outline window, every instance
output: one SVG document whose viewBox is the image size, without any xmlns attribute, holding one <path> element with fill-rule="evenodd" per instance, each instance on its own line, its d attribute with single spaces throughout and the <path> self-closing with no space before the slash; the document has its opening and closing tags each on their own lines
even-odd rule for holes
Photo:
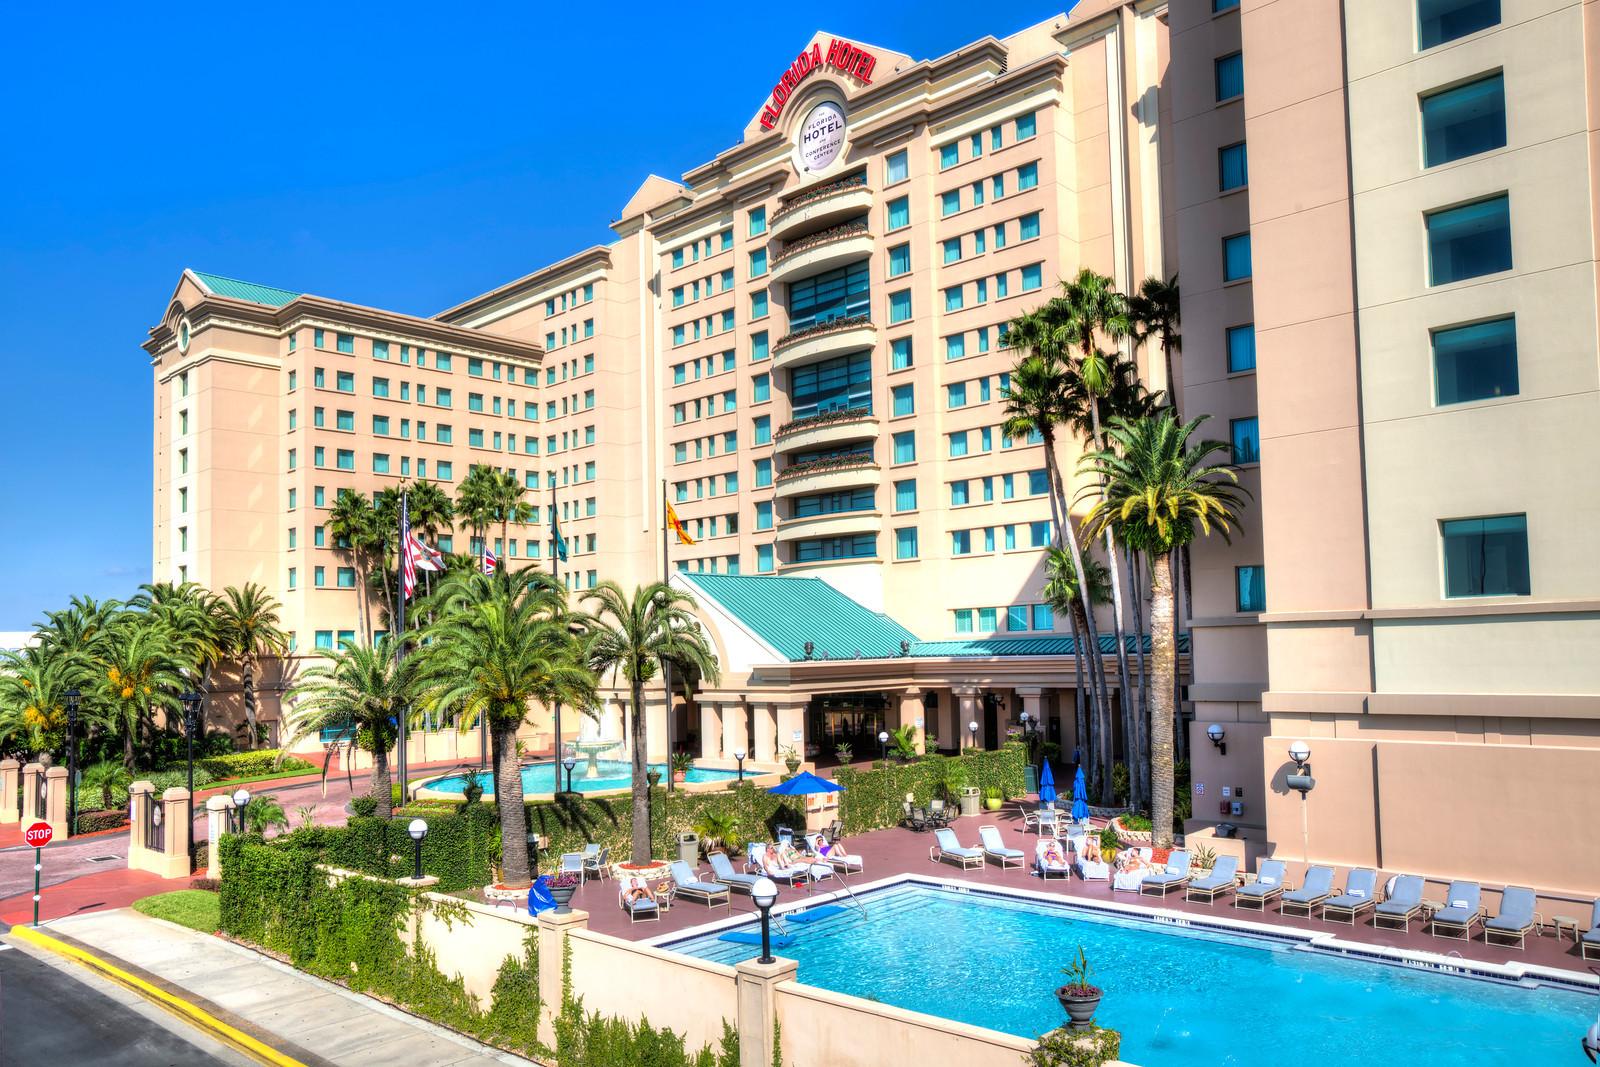
<svg viewBox="0 0 1600 1067">
<path fill-rule="evenodd" d="M 1038 290 L 1042 285 L 1042 264 L 1032 264 L 1023 267 L 1021 271 L 1021 291 L 1026 292 Z"/>
<path fill-rule="evenodd" d="M 1025 631 L 1029 628 L 1029 607 L 1025 605 L 1013 605 L 1006 608 L 1006 630 L 1014 632 Z"/>
<path fill-rule="evenodd" d="M 354 337 L 351 335 L 341 333 L 336 335 L 336 350 L 341 353 L 354 354 Z"/>
<path fill-rule="evenodd" d="M 772 437 L 770 416 L 764 415 L 754 419 L 754 443 L 758 445 L 771 443 Z"/>
<path fill-rule="evenodd" d="M 1031 604 L 1031 629 L 1044 631 L 1053 630 L 1054 626 L 1054 616 L 1052 606 L 1046 603 Z"/>
<path fill-rule="evenodd" d="M 969 448 L 968 431 L 963 430 L 949 433 L 947 437 L 948 441 L 948 455 L 952 458 L 967 456 Z"/>
<path fill-rule="evenodd" d="M 352 372 L 347 372 L 341 371 L 336 373 L 336 389 L 339 391 L 354 393 L 354 376 Z"/>
<path fill-rule="evenodd" d="M 962 240 L 959 236 L 942 241 L 942 247 L 943 263 L 947 265 L 959 261 L 962 257 Z"/>
<path fill-rule="evenodd" d="M 1240 0 L 1212 0 L 1212 10 L 1214 14 L 1237 8 Z"/>
<path fill-rule="evenodd" d="M 1031 162 L 1018 168 L 1017 174 L 1018 186 L 1019 191 L 1034 188 L 1038 183 L 1038 167 L 1036 162 Z"/>
<path fill-rule="evenodd" d="M 436 472 L 436 479 L 442 481 L 451 481 L 453 476 L 453 464 L 449 461 L 441 461 L 437 463 Z"/>
<path fill-rule="evenodd" d="M 947 361 L 963 358 L 965 354 L 964 334 L 958 334 L 945 337 L 945 354 Z"/>
<path fill-rule="evenodd" d="M 748 236 L 755 236 L 765 233 L 767 225 L 766 218 L 766 211 L 764 206 L 759 206 L 748 211 Z"/>
<path fill-rule="evenodd" d="M 751 362 L 765 361 L 769 355 L 769 343 L 767 331 L 761 331 L 752 335 L 751 342 Z"/>
<path fill-rule="evenodd" d="M 1505 146 L 1507 141 L 1503 74 L 1497 74 L 1423 97 L 1420 102 L 1423 139 L 1424 166 L 1431 167 Z"/>
<path fill-rule="evenodd" d="M 959 161 L 959 143 L 950 143 L 940 147 L 940 170 L 947 169 L 956 165 Z"/>
<path fill-rule="evenodd" d="M 292 448 L 287 451 L 287 469 L 294 472 L 297 466 L 297 450 Z"/>
<path fill-rule="evenodd" d="M 914 478 L 895 482 L 894 486 L 895 492 L 894 505 L 895 511 L 900 512 L 917 510 L 917 484 Z"/>
<path fill-rule="evenodd" d="M 908 321 L 912 316 L 911 290 L 903 290 L 889 295 L 889 324 L 895 324 Z"/>
<path fill-rule="evenodd" d="M 892 439 L 893 457 L 893 462 L 897 464 L 914 462 L 916 458 L 915 432 L 907 430 L 894 434 Z"/>
<path fill-rule="evenodd" d="M 336 452 L 336 465 L 338 469 L 345 470 L 355 470 L 354 454 L 353 450 L 345 449 L 338 449 Z"/>
<path fill-rule="evenodd" d="M 959 609 L 954 612 L 954 628 L 956 633 L 968 633 L 973 632 L 973 613 L 971 609 Z"/>
<path fill-rule="evenodd" d="M 895 385 L 891 390 L 893 406 L 892 412 L 895 417 L 915 414 L 914 389 L 912 384 Z"/>
<path fill-rule="evenodd" d="M 959 556 L 971 554 L 971 530 L 954 530 L 951 534 L 952 555 Z"/>
<path fill-rule="evenodd" d="M 389 346 L 387 341 L 374 340 L 372 343 L 372 354 L 375 359 L 385 360 L 389 360 Z"/>
<path fill-rule="evenodd" d="M 952 215 L 960 211 L 960 189 L 945 192 L 941 196 L 941 217 Z"/>
<path fill-rule="evenodd" d="M 966 406 L 967 402 L 967 383 L 959 382 L 946 385 L 947 399 L 947 408 L 954 409 Z"/>
<path fill-rule="evenodd" d="M 751 308 L 750 316 L 752 320 L 764 317 L 768 314 L 769 308 L 768 290 L 762 289 L 751 294 L 750 301 Z M 731 320 L 725 328 L 732 329 Z"/>
<path fill-rule="evenodd" d="M 1049 492 L 1048 473 L 1046 469 L 1035 469 L 1027 472 L 1028 484 L 1028 494 L 1034 496 L 1044 495 Z"/>
<path fill-rule="evenodd" d="M 951 507 L 962 506 L 970 503 L 970 484 L 968 479 L 950 482 Z"/>
<path fill-rule="evenodd" d="M 1223 259 L 1223 282 L 1230 282 L 1250 278 L 1252 272 L 1250 235 L 1245 233 L 1226 237 L 1222 241 Z"/>
<path fill-rule="evenodd" d="M 964 306 L 964 286 L 958 285 L 944 289 L 945 312 L 951 312 L 961 310 Z"/>
<path fill-rule="evenodd" d="M 758 403 L 770 400 L 770 375 L 762 374 L 752 377 L 753 401 Z"/>
<path fill-rule="evenodd" d="M 320 588 L 325 586 L 325 566 L 315 566 L 313 569 L 313 582 L 314 586 Z M 319 632 L 319 640 L 321 632 Z"/>
<path fill-rule="evenodd" d="M 772 462 L 770 458 L 756 459 L 754 466 L 755 478 L 755 486 L 759 488 L 773 485 Z"/>
<path fill-rule="evenodd" d="M 1238 464 L 1258 463 L 1260 458 L 1259 422 L 1256 417 L 1230 420 L 1230 425 L 1233 463 Z"/>
<path fill-rule="evenodd" d="M 372 431 L 374 435 L 387 436 L 390 434 L 390 420 L 388 416 L 382 416 L 374 415 L 372 418 Z"/>
<path fill-rule="evenodd" d="M 1260 613 L 1265 611 L 1264 566 L 1258 565 L 1236 566 L 1236 597 L 1237 611 L 1244 613 Z"/>
<path fill-rule="evenodd" d="M 452 406 L 452 393 L 451 389 L 441 388 L 436 390 L 436 398 L 435 402 L 437 406 L 448 408 Z M 418 402 L 423 403 L 424 399 L 421 392 L 421 387 L 419 386 Z"/>
<path fill-rule="evenodd" d="M 888 277 L 892 278 L 908 273 L 911 268 L 910 244 L 901 244 L 890 249 L 888 255 Z"/>
<path fill-rule="evenodd" d="M 1020 239 L 1025 240 L 1038 238 L 1040 234 L 1040 214 L 1035 212 L 1023 216 L 1019 219 Z M 981 230 L 977 235 L 981 240 L 982 234 Z"/>
<path fill-rule="evenodd" d="M 1256 365 L 1254 323 L 1229 328 L 1225 331 L 1229 373 L 1236 373 L 1255 369 Z"/>
<path fill-rule="evenodd" d="M 1215 99 L 1218 103 L 1242 96 L 1244 89 L 1243 79 L 1244 75 L 1242 53 L 1235 53 L 1214 60 Z"/>
<path fill-rule="evenodd" d="M 354 431 L 354 411 L 336 410 L 336 429 L 343 431 Z"/>
<path fill-rule="evenodd" d="M 767 253 L 766 249 L 762 248 L 751 252 L 749 256 L 749 278 L 757 278 L 767 273 L 768 266 Z"/>
<path fill-rule="evenodd" d="M 1030 547 L 1037 548 L 1049 547 L 1051 540 L 1051 522 L 1047 520 L 1029 522 L 1030 542 Z"/>
<path fill-rule="evenodd" d="M 340 588 L 355 588 L 356 582 L 356 577 L 354 567 L 337 567 L 336 574 L 336 585 Z"/>
<path fill-rule="evenodd" d="M 1512 316 L 1486 322 L 1433 331 L 1431 336 L 1436 383 L 1436 402 L 1441 405 L 1461 403 L 1497 397 L 1518 395 L 1519 389 L 1515 322 Z"/>
<path fill-rule="evenodd" d="M 916 527 L 896 528 L 895 533 L 895 559 L 900 560 L 916 559 L 918 555 L 918 531 Z"/>
<path fill-rule="evenodd" d="M 317 467 L 321 467 L 325 465 L 325 450 L 324 446 L 315 446 L 313 449 L 313 464 Z"/>
<path fill-rule="evenodd" d="M 871 355 L 869 351 L 830 359 L 796 368 L 790 372 L 789 392 L 792 418 L 803 418 L 830 411 L 871 408 Z"/>
<path fill-rule="evenodd" d="M 1418 0 L 1418 50 L 1428 49 L 1500 23 L 1500 0 Z"/>
<path fill-rule="evenodd" d="M 903 196 L 889 202 L 887 206 L 887 230 L 892 231 L 909 226 L 909 198 Z"/>
<path fill-rule="evenodd" d="M 904 149 L 886 157 L 885 164 L 885 185 L 890 185 L 905 180 L 908 176 L 908 154 Z"/>
<path fill-rule="evenodd" d="M 907 337 L 894 339 L 890 344 L 891 354 L 891 370 L 897 370 L 908 368 L 913 365 L 912 339 Z"/>
<path fill-rule="evenodd" d="M 287 383 L 287 391 L 292 392 L 296 391 L 297 385 L 297 371 L 292 370 L 288 372 Z"/>
<path fill-rule="evenodd" d="M 1036 115 L 1030 112 L 1017 118 L 1015 122 L 1016 140 L 1020 141 L 1036 135 Z"/>
<path fill-rule="evenodd" d="M 827 271 L 789 285 L 789 319 L 791 331 L 797 331 L 813 325 L 866 314 L 870 308 L 869 262 L 862 262 Z"/>
<path fill-rule="evenodd" d="M 770 544 L 757 545 L 757 562 L 756 567 L 757 573 L 771 573 L 774 569 L 774 545 Z"/>
<path fill-rule="evenodd" d="M 1246 143 L 1240 142 L 1218 149 L 1219 171 L 1219 191 L 1224 192 L 1246 186 L 1248 181 Z"/>
<path fill-rule="evenodd" d="M 1429 282 L 1433 286 L 1512 269 L 1512 255 L 1508 197 L 1503 194 L 1484 200 L 1435 212 L 1426 216 L 1429 262 Z"/>
<path fill-rule="evenodd" d="M 756 504 L 756 527 L 757 531 L 769 530 L 773 529 L 773 503 L 769 501 L 761 501 Z"/>
<path fill-rule="evenodd" d="M 435 439 L 437 443 L 444 444 L 451 444 L 453 441 L 453 427 L 447 424 L 438 424 L 435 429 Z M 418 440 L 424 439 L 420 423 L 419 429 Z"/>
</svg>

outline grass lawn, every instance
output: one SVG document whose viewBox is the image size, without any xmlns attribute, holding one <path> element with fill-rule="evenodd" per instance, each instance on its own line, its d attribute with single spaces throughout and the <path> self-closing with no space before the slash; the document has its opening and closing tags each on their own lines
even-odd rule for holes
<svg viewBox="0 0 1600 1067">
<path fill-rule="evenodd" d="M 158 894 L 135 901 L 132 906 L 136 910 L 151 917 L 166 920 L 205 933 L 214 933 L 220 928 L 220 901 L 217 893 L 203 890 L 187 889 Z"/>
<path fill-rule="evenodd" d="M 254 783 L 289 778 L 302 777 L 319 772 L 315 765 L 295 769 L 290 768 L 260 775 L 216 780 L 205 786 L 197 788 L 197 793 L 225 787 L 230 789 Z"/>
</svg>

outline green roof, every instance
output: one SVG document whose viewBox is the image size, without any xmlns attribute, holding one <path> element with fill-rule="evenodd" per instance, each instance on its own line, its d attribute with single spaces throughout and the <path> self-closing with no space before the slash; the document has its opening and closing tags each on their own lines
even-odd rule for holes
<svg viewBox="0 0 1600 1067">
<path fill-rule="evenodd" d="M 729 575 L 679 572 L 689 581 L 792 663 L 806 660 L 805 643 L 813 642 L 813 659 L 889 658 L 901 656 L 901 641 L 916 644 L 918 637 L 884 614 L 873 612 L 818 578 Z"/>
<path fill-rule="evenodd" d="M 995 657 L 1018 656 L 1066 656 L 1076 654 L 1075 639 L 1071 635 L 1041 634 L 1036 636 L 1008 638 L 981 638 L 914 642 L 910 652 L 912 657 Z M 1098 642 L 1104 655 L 1111 655 L 1116 648 L 1114 636 L 1101 635 Z M 1187 653 L 1189 649 L 1188 634 L 1179 634 L 1178 649 L 1181 653 Z M 1127 647 L 1131 653 L 1135 648 L 1135 638 L 1129 636 L 1126 640 Z M 1146 635 L 1143 642 L 1146 653 L 1150 651 L 1150 636 Z"/>
<path fill-rule="evenodd" d="M 302 294 L 278 288 L 198 271 L 192 271 L 204 286 L 216 295 L 262 304 L 273 307 L 282 307 Z"/>
</svg>

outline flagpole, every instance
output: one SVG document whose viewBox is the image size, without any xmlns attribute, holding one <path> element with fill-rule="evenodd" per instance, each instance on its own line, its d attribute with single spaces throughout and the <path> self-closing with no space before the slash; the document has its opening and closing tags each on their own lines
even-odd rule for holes
<svg viewBox="0 0 1600 1067">
<path fill-rule="evenodd" d="M 560 792 L 563 751 L 561 724 L 562 705 L 558 695 L 554 705 L 554 742 L 553 746 L 554 764 L 552 768 L 557 787 L 555 792 Z M 556 519 L 558 507 L 555 488 L 552 484 L 550 488 L 550 525 L 553 533 L 557 532 Z M 551 561 L 552 577 L 559 583 L 559 574 L 560 552 L 555 550 L 554 537 L 551 538 Z M 562 594 L 565 600 L 565 590 Z"/>
<path fill-rule="evenodd" d="M 667 767 L 665 776 L 669 793 L 674 789 L 672 767 L 673 703 L 671 661 L 663 661 L 663 673 L 665 689 L 665 720 Z M 667 512 L 667 481 L 661 479 L 661 498 L 663 581 L 670 587 L 670 572 Z"/>
<path fill-rule="evenodd" d="M 405 804 L 407 797 L 407 709 L 401 708 L 398 741 L 398 758 L 401 804 Z M 397 673 L 404 656 L 406 595 L 402 578 L 397 610 L 396 627 L 397 635 L 395 661 Z M 400 523 L 397 559 L 402 570 L 404 566 L 403 556 L 405 552 L 409 535 L 408 494 L 403 488 L 400 513 Z"/>
</svg>

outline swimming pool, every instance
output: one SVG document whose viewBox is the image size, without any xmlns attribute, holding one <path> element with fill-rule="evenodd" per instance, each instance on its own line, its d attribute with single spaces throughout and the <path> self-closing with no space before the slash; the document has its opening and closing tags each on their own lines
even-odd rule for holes
<svg viewBox="0 0 1600 1067">
<path fill-rule="evenodd" d="M 580 761 L 571 778 L 573 790 L 579 792 L 597 792 L 627 789 L 631 786 L 631 765 L 624 761 L 599 760 L 598 767 L 600 778 L 583 778 L 586 761 Z M 557 771 L 565 786 L 565 771 L 553 762 L 540 762 L 522 766 L 522 787 L 525 794 L 557 792 Z M 686 774 L 686 782 L 716 782 L 738 778 L 738 770 L 716 770 L 692 766 Z M 462 794 L 470 777 L 462 773 L 426 782 L 424 788 L 444 793 Z M 479 783 L 488 794 L 493 792 L 492 775 L 487 771 L 475 775 Z M 653 764 L 651 768 L 666 774 L 665 765 Z"/>
<path fill-rule="evenodd" d="M 1060 968 L 1082 945 L 1105 996 L 1096 1021 L 1123 1032 L 1122 1058 L 1145 1067 L 1211 1067 L 1281 1061 L 1299 1064 L 1386 1063 L 1420 1067 L 1581 1063 L 1576 1045 L 1600 1006 L 1597 995 L 1551 985 L 1516 985 L 1334 955 L 1270 938 L 1195 928 L 1020 898 L 922 885 L 901 885 L 863 894 L 867 917 L 851 909 L 814 923 L 786 925 L 796 940 L 776 954 L 799 961 L 798 979 L 803 983 L 1030 1038 L 1065 1022 L 1052 991 L 1062 982 Z M 756 955 L 758 948 L 718 940 L 716 933 L 668 943 L 669 949 L 728 964 Z"/>
</svg>

